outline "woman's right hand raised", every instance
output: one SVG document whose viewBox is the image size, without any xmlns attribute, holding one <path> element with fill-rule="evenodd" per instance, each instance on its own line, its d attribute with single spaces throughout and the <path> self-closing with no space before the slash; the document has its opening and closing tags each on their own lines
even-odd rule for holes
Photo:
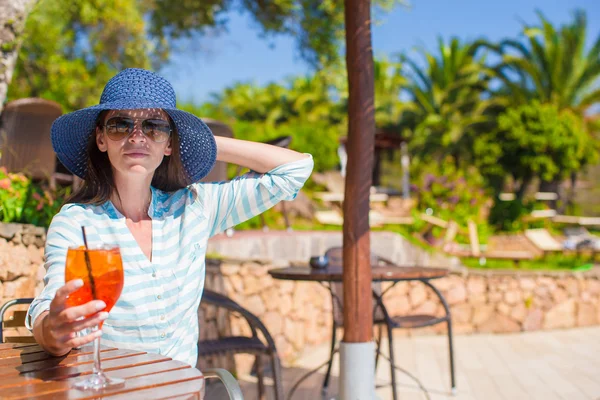
<svg viewBox="0 0 600 400">
<path fill-rule="evenodd" d="M 78 336 L 77 332 L 87 328 L 93 327 L 104 321 L 108 317 L 108 313 L 101 311 L 107 306 L 102 300 L 95 300 L 79 306 L 73 306 L 69 307 L 66 303 L 69 295 L 83 286 L 83 281 L 79 279 L 68 281 L 65 285 L 58 289 L 48 311 L 40 321 L 43 338 L 43 347 L 50 353 L 57 356 L 61 356 L 67 353 L 74 347 L 79 347 L 91 342 L 102 334 L 101 330 L 97 330 L 84 336 Z"/>
</svg>

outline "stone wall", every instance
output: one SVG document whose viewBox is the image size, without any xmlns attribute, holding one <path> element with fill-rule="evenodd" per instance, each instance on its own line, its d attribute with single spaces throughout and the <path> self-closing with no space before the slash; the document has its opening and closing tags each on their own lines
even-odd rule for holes
<svg viewBox="0 0 600 400">
<path fill-rule="evenodd" d="M 600 272 L 596 270 L 584 273 L 546 273 L 483 271 L 454 272 L 449 276 L 432 282 L 442 293 L 450 306 L 455 333 L 503 333 L 595 325 L 600 322 Z M 327 289 L 316 283 L 281 281 L 275 280 L 268 275 L 268 270 L 274 267 L 283 267 L 283 263 L 274 264 L 264 261 L 223 260 L 219 267 L 208 267 L 206 287 L 224 293 L 259 317 L 267 327 L 275 341 L 279 352 L 285 364 L 292 364 L 306 346 L 328 342 L 331 335 L 331 297 Z M 426 314 L 431 315 L 443 315 L 443 307 L 431 289 L 418 282 L 400 282 L 385 294 L 385 304 L 392 315 Z M 245 335 L 251 332 L 241 318 L 214 320 L 203 325 L 203 337 L 215 337 L 226 332 Z M 433 327 L 401 331 L 407 335 L 446 333 L 446 326 L 441 324 Z"/>
<path fill-rule="evenodd" d="M 29 225 L 0 223 L 0 305 L 11 299 L 35 297 L 42 290 L 44 273 L 43 262 L 43 254 L 46 235 L 45 229 Z M 25 332 L 18 332 L 7 330 L 6 334 L 25 334 Z M 18 306 L 10 310 L 26 309 L 28 306 Z"/>
<path fill-rule="evenodd" d="M 585 326 L 600 324 L 600 268 L 585 272 L 482 271 L 465 269 L 456 260 L 429 253 L 412 245 L 399 235 L 387 232 L 372 232 L 371 242 L 373 251 L 401 265 L 445 266 L 451 269 L 450 277 L 432 281 L 450 303 L 455 333 L 500 333 Z M 220 263 L 207 263 L 206 287 L 226 294 L 258 316 L 268 328 L 286 365 L 292 364 L 306 346 L 329 342 L 331 335 L 331 296 L 326 288 L 316 283 L 280 281 L 272 279 L 268 273 L 271 268 L 305 264 L 311 256 L 321 254 L 329 247 L 341 245 L 341 234 L 334 232 L 284 232 L 262 233 L 236 232 L 231 239 L 220 235 L 209 242 L 209 254 L 225 256 Z M 15 297 L 33 297 L 42 289 L 44 229 L 31 226 L 0 223 L 0 304 Z M 386 294 L 385 305 L 394 316 L 418 313 L 441 315 L 443 308 L 433 293 L 419 282 L 398 284 Z M 249 333 L 249 328 L 241 318 L 203 306 L 200 311 L 203 338 L 213 338 L 221 335 Z M 407 335 L 445 333 L 445 325 L 400 332 Z M 239 359 L 238 368 L 248 368 L 249 358 Z M 231 363 L 232 359 L 223 359 L 218 363 Z"/>
<path fill-rule="evenodd" d="M 454 331 L 459 334 L 482 333 L 502 333 L 586 326 L 600 324 L 600 268 L 585 272 L 554 272 L 469 270 L 456 264 L 454 260 L 445 260 L 421 254 L 422 265 L 447 265 L 452 270 L 449 277 L 431 281 L 442 293 L 451 307 Z M 220 265 L 207 268 L 206 287 L 224 293 L 257 315 L 265 324 L 274 338 L 285 365 L 291 365 L 306 346 L 329 342 L 331 335 L 331 297 L 327 289 L 316 283 L 283 281 L 275 280 L 268 275 L 268 269 L 301 264 L 294 260 L 290 261 L 279 258 L 275 260 L 260 259 L 224 258 Z M 297 256 L 301 254 L 306 261 L 311 255 L 319 254 L 334 241 L 335 234 L 315 233 L 311 236 L 287 234 L 248 235 L 236 233 L 233 238 L 220 237 L 211 243 L 210 250 L 237 256 L 260 255 L 261 251 Z M 400 282 L 385 295 L 385 304 L 392 315 L 424 314 L 443 315 L 443 307 L 433 292 L 420 282 Z M 379 254 L 400 264 L 409 265 L 406 254 L 397 250 L 411 247 L 401 236 L 387 233 L 375 234 L 372 238 L 373 249 L 379 247 Z M 221 319 L 221 326 L 213 320 L 204 326 L 204 336 L 214 336 L 225 329 L 235 334 L 249 334 L 247 326 L 239 318 Z M 442 324 L 432 327 L 397 332 L 408 335 L 446 333 L 446 326 Z"/>
</svg>

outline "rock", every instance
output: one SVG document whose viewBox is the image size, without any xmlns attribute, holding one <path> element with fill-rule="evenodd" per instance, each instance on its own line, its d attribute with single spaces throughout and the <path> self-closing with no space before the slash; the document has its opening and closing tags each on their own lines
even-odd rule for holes
<svg viewBox="0 0 600 400">
<path fill-rule="evenodd" d="M 579 302 L 577 306 L 577 326 L 589 326 L 596 325 L 598 322 L 597 316 L 596 309 L 592 304 Z"/>
<path fill-rule="evenodd" d="M 392 298 L 400 297 L 405 296 L 408 292 L 409 287 L 408 286 L 408 282 L 399 282 L 391 289 L 389 291 L 385 296 L 389 295 L 391 299 Z"/>
<path fill-rule="evenodd" d="M 413 308 L 415 308 L 422 304 L 426 299 L 427 297 L 427 293 L 426 293 L 424 285 L 420 284 L 417 285 L 411 288 L 410 293 L 410 302 Z"/>
<path fill-rule="evenodd" d="M 535 288 L 534 291 L 535 296 L 540 297 L 550 297 L 551 295 L 551 290 L 546 286 L 539 286 Z"/>
<path fill-rule="evenodd" d="M 244 284 L 242 278 L 238 275 L 229 275 L 231 276 L 226 276 L 226 278 L 229 282 L 235 293 L 240 293 L 238 294 L 244 293 Z"/>
<path fill-rule="evenodd" d="M 0 304 L 2 304 L 5 302 L 2 300 L 4 296 L 4 287 L 2 282 L 0 282 Z"/>
<path fill-rule="evenodd" d="M 453 323 L 465 325 L 470 322 L 473 314 L 473 307 L 469 304 L 462 304 L 452 307 L 451 314 Z"/>
<path fill-rule="evenodd" d="M 29 234 L 23 234 L 21 240 L 23 245 L 27 246 L 32 245 L 34 244 L 37 238 L 36 237 L 36 236 Z"/>
<path fill-rule="evenodd" d="M 277 335 L 274 339 L 277 351 L 281 358 L 283 366 L 287 366 L 291 365 L 295 358 L 294 355 L 295 353 L 290 343 L 286 338 L 285 335 Z"/>
<path fill-rule="evenodd" d="M 279 311 L 280 311 L 282 315 L 286 316 L 292 311 L 293 307 L 292 297 L 288 294 L 286 295 L 280 296 L 279 307 Z"/>
<path fill-rule="evenodd" d="M 522 329 L 519 324 L 506 316 L 496 312 L 485 322 L 478 326 L 478 331 L 485 333 L 505 333 L 518 332 Z"/>
<path fill-rule="evenodd" d="M 310 304 L 310 296 L 309 287 L 301 283 L 297 285 L 292 298 L 293 306 L 293 310 L 298 311 L 303 310 L 307 304 Z"/>
<path fill-rule="evenodd" d="M 289 319 L 286 319 L 284 325 L 284 333 L 287 339 L 298 352 L 303 349 L 305 337 L 304 332 L 304 324 L 300 322 L 293 321 Z"/>
<path fill-rule="evenodd" d="M 587 280 L 586 281 L 586 287 L 588 292 L 593 295 L 599 295 L 600 293 L 600 280 L 596 279 L 589 279 Z"/>
<path fill-rule="evenodd" d="M 241 268 L 239 264 L 229 263 L 223 263 L 220 268 L 220 271 L 222 275 L 227 276 L 237 275 L 239 273 L 240 269 Z"/>
<path fill-rule="evenodd" d="M 431 315 L 435 315 L 437 307 L 437 303 L 431 300 L 427 300 L 427 301 L 420 305 L 420 306 L 413 310 L 413 314 Z"/>
<path fill-rule="evenodd" d="M 263 290 L 264 287 L 261 281 L 261 278 L 258 278 L 252 275 L 247 275 L 243 277 L 244 283 L 244 291 L 243 293 L 248 296 L 248 295 L 252 295 L 256 293 L 258 293 Z"/>
<path fill-rule="evenodd" d="M 498 292 L 496 291 L 494 292 L 490 292 L 488 295 L 489 303 L 493 303 L 492 304 L 502 301 L 503 297 L 504 297 L 502 292 Z"/>
<path fill-rule="evenodd" d="M 276 312 L 267 312 L 262 319 L 262 321 L 265 325 L 272 336 L 276 335 L 283 332 L 283 325 L 284 325 L 283 321 L 284 321 L 281 314 Z"/>
<path fill-rule="evenodd" d="M 243 306 L 249 310 L 259 318 L 265 313 L 266 309 L 264 303 L 260 297 L 259 295 L 253 295 L 248 298 L 243 305 Z"/>
<path fill-rule="evenodd" d="M 585 291 L 583 292 L 582 292 L 580 297 L 582 302 L 589 303 L 591 303 L 593 300 L 592 296 L 589 292 Z"/>
<path fill-rule="evenodd" d="M 22 225 L 20 224 L 6 223 L 0 223 L 0 237 L 1 237 L 7 240 L 10 240 L 14 238 L 16 234 L 21 232 L 22 230 Z"/>
<path fill-rule="evenodd" d="M 467 292 L 464 284 L 462 283 L 455 286 L 450 289 L 447 294 L 446 299 L 449 305 L 453 305 L 465 302 L 467 296 Z"/>
<path fill-rule="evenodd" d="M 315 316 L 317 316 L 315 308 L 309 305 L 306 312 L 305 328 L 306 336 L 306 341 L 311 344 L 315 344 L 319 343 L 324 336 L 322 331 Z"/>
<path fill-rule="evenodd" d="M 446 277 L 444 278 L 438 279 L 433 282 L 432 282 L 437 289 L 441 291 L 446 291 L 452 287 L 454 282 L 452 281 L 451 277 Z"/>
<path fill-rule="evenodd" d="M 293 292 L 296 285 L 296 283 L 292 281 L 285 281 L 283 280 L 278 282 L 280 290 L 280 293 L 284 294 L 288 294 Z"/>
<path fill-rule="evenodd" d="M 391 316 L 400 316 L 409 314 L 411 308 L 408 296 L 400 296 L 402 297 L 391 299 L 384 299 L 384 303 L 387 309 Z"/>
<path fill-rule="evenodd" d="M 531 290 L 535 289 L 537 285 L 536 284 L 535 280 L 531 278 L 521 278 L 520 281 L 520 287 L 524 290 Z"/>
<path fill-rule="evenodd" d="M 519 303 L 513 307 L 510 313 L 510 317 L 514 320 L 520 323 L 523 323 L 527 314 L 527 310 L 524 304 L 523 303 Z"/>
<path fill-rule="evenodd" d="M 542 309 L 544 312 L 549 310 L 550 309 L 556 304 L 549 295 L 545 297 L 539 297 L 537 296 L 533 298 L 533 302 L 532 303 L 534 307 Z"/>
<path fill-rule="evenodd" d="M 518 290 L 510 290 L 504 294 L 504 299 L 507 304 L 511 305 L 515 305 L 520 302 L 522 301 L 522 293 Z"/>
<path fill-rule="evenodd" d="M 241 376 L 248 375 L 251 373 L 253 365 L 255 360 L 255 356 L 248 354 L 235 354 L 234 356 L 237 376 Z"/>
<path fill-rule="evenodd" d="M 36 264 L 36 265 L 44 263 L 43 262 L 43 255 L 38 248 L 34 245 L 30 245 L 27 250 L 28 259 L 29 259 L 32 264 Z"/>
<path fill-rule="evenodd" d="M 563 289 L 559 288 L 551 292 L 552 297 L 555 303 L 559 304 L 562 303 L 567 300 L 569 296 L 568 295 L 566 291 Z"/>
<path fill-rule="evenodd" d="M 570 299 L 560 304 L 555 306 L 549 310 L 546 314 L 544 319 L 543 328 L 545 329 L 568 328 L 576 326 L 575 301 L 574 299 Z"/>
<path fill-rule="evenodd" d="M 26 277 L 22 277 L 13 281 L 3 282 L 4 290 L 4 296 L 7 298 L 22 298 L 33 297 L 35 289 L 35 282 L 30 278 Z"/>
<path fill-rule="evenodd" d="M 549 289 L 551 291 L 557 288 L 557 283 L 555 279 L 554 278 L 546 277 L 541 277 L 537 278 L 537 286 L 540 287 L 545 287 Z"/>
<path fill-rule="evenodd" d="M 266 306 L 267 311 L 274 311 L 278 309 L 281 298 L 279 294 L 278 287 L 272 286 L 260 293 L 262 299 Z"/>
<path fill-rule="evenodd" d="M 503 302 L 498 304 L 497 309 L 499 313 L 506 316 L 510 316 L 510 315 L 512 311 L 512 307 L 509 305 Z"/>
<path fill-rule="evenodd" d="M 488 301 L 487 293 L 483 293 L 481 294 L 473 295 L 469 295 L 468 299 L 468 303 L 473 305 L 474 306 L 478 306 L 484 304 L 486 304 Z"/>
<path fill-rule="evenodd" d="M 467 289 L 470 297 L 473 295 L 479 295 L 485 293 L 487 289 L 487 285 L 485 279 L 478 277 L 473 277 L 468 279 L 467 285 Z"/>
<path fill-rule="evenodd" d="M 468 323 L 458 323 L 452 325 L 454 335 L 455 334 L 469 334 L 474 332 L 474 326 Z"/>
<path fill-rule="evenodd" d="M 534 331 L 542 329 L 542 323 L 544 315 L 542 309 L 536 308 L 529 311 L 525 318 L 523 322 L 523 331 Z"/>
<path fill-rule="evenodd" d="M 38 227 L 34 225 L 29 224 L 25 224 L 23 225 L 22 226 L 22 233 L 26 234 L 30 234 L 36 236 L 41 236 L 45 235 L 46 231 L 44 227 Z"/>
<path fill-rule="evenodd" d="M 262 277 L 266 275 L 268 275 L 268 268 L 267 266 L 255 263 L 252 263 L 245 266 L 250 274 L 255 276 L 258 277 Z"/>
<path fill-rule="evenodd" d="M 477 326 L 489 320 L 492 316 L 494 312 L 494 305 L 486 304 L 487 305 L 478 306 L 473 308 L 473 312 L 472 323 Z"/>
<path fill-rule="evenodd" d="M 560 286 L 565 288 L 567 294 L 571 296 L 571 297 L 575 297 L 579 292 L 579 287 L 578 280 L 574 278 L 567 278 L 565 279 L 561 279 L 559 282 Z"/>
</svg>

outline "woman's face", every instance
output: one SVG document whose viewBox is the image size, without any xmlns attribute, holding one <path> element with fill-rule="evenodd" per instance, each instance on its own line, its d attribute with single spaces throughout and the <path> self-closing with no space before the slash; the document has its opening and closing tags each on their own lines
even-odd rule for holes
<svg viewBox="0 0 600 400">
<path fill-rule="evenodd" d="M 152 175 L 161 163 L 164 157 L 172 154 L 169 122 L 167 114 L 162 109 L 140 109 L 138 110 L 111 110 L 106 115 L 101 128 L 97 128 L 96 137 L 97 145 L 100 151 L 107 152 L 110 162 L 116 173 L 127 175 Z"/>
</svg>

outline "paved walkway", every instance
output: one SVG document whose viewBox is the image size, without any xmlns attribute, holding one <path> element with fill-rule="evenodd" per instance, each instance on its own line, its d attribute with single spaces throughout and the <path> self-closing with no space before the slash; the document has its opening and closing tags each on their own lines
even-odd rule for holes
<svg viewBox="0 0 600 400">
<path fill-rule="evenodd" d="M 561 399 L 570 400 L 589 399 L 600 400 L 600 327 L 567 330 L 501 335 L 462 335 L 455 338 L 455 345 L 458 392 L 456 396 L 451 396 L 446 337 L 440 336 L 397 337 L 394 341 L 395 353 L 399 365 L 417 377 L 428 392 L 431 400 L 453 399 L 462 400 L 526 400 L 533 399 L 548 400 Z M 308 349 L 295 367 L 284 370 L 284 386 L 287 400 L 288 393 L 294 382 L 308 371 L 327 359 L 328 353 L 327 344 L 316 348 Z M 324 368 L 303 382 L 291 400 L 319 400 Z M 404 400 L 419 400 L 427 398 L 416 383 L 401 372 L 397 372 L 399 399 Z M 382 361 L 377 372 L 377 393 L 381 400 L 391 399 L 389 363 Z M 240 377 L 246 400 L 257 399 L 255 379 L 251 377 Z M 337 387 L 338 366 L 336 356 L 329 398 L 333 398 Z M 267 399 L 273 399 L 270 382 L 269 383 Z"/>
</svg>

